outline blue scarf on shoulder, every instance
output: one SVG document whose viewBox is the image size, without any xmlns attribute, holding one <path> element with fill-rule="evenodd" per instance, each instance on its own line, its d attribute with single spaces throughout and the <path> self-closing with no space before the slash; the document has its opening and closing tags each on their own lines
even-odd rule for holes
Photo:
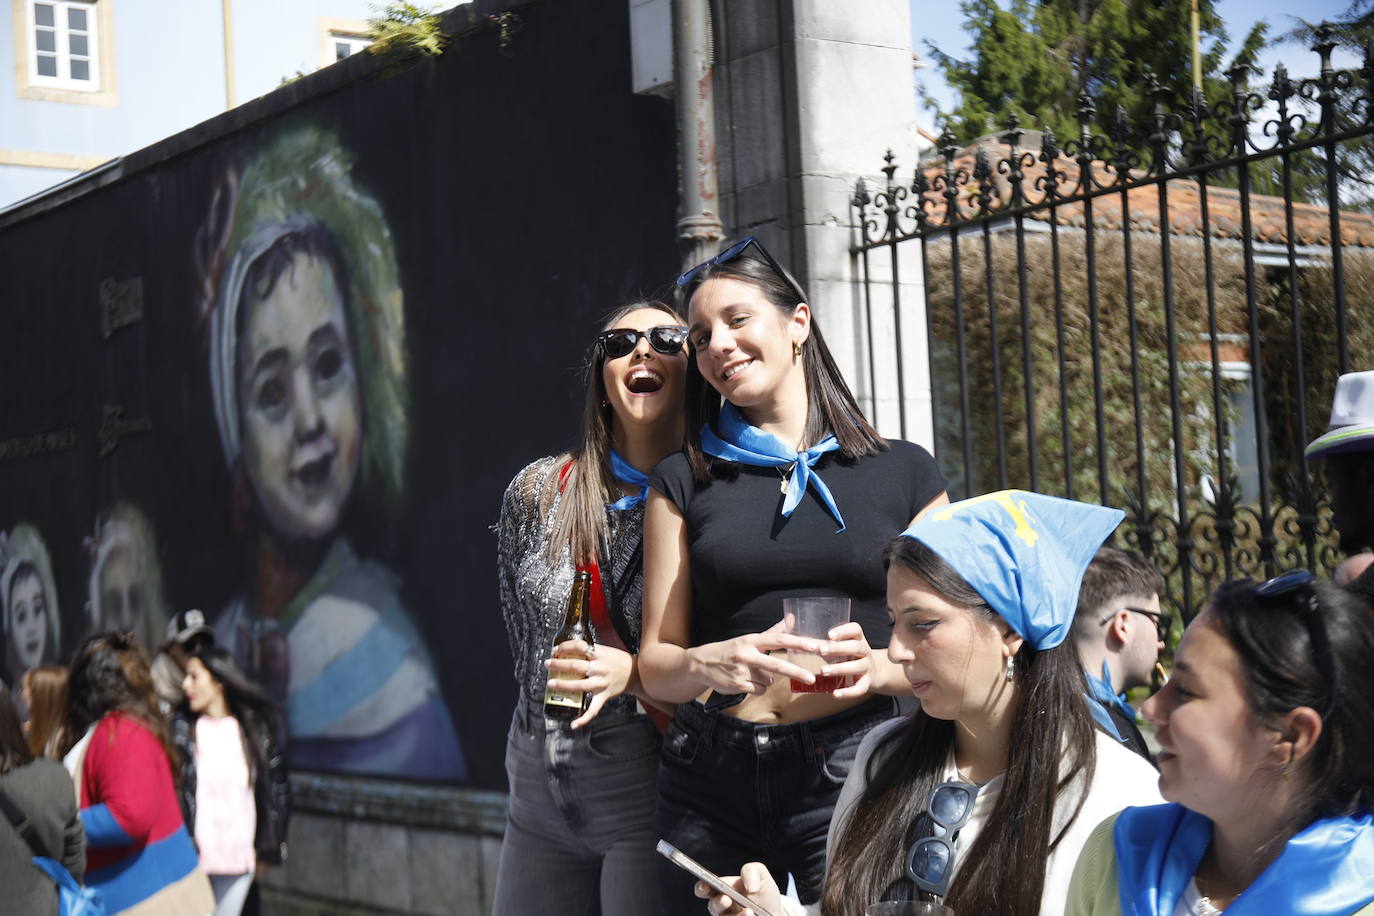
<svg viewBox="0 0 1374 916">
<path fill-rule="evenodd" d="M 1352 817 L 1332 817 L 1316 821 L 1290 839 L 1277 859 L 1225 910 L 1226 916 L 1347 916 L 1374 901 L 1374 815 L 1365 810 Z M 1129 808 L 1122 812 L 1113 828 L 1122 916 L 1171 916 L 1211 841 L 1212 821 L 1175 803 L 1157 806 Z"/>
<path fill-rule="evenodd" d="M 792 468 L 781 510 L 781 516 L 789 517 L 799 504 L 808 485 L 813 485 L 818 497 L 839 525 L 836 534 L 845 531 L 845 524 L 831 493 L 818 474 L 810 470 L 825 453 L 839 450 L 840 446 L 834 435 L 829 435 L 805 451 L 794 451 L 772 435 L 748 424 L 733 404 L 725 402 L 718 419 L 719 435 L 706 423 L 700 430 L 701 446 L 704 452 L 715 457 L 756 467 Z"/>
<path fill-rule="evenodd" d="M 1126 740 L 1109 714 L 1108 709 L 1115 707 L 1130 721 L 1135 721 L 1136 717 L 1135 711 L 1126 701 L 1126 693 L 1117 693 L 1112 683 L 1111 673 L 1105 658 L 1102 667 L 1102 677 L 1098 678 L 1085 669 L 1085 675 L 1089 688 L 1090 704 L 1089 709 L 1095 720 L 1111 736 L 1122 742 Z"/>
</svg>

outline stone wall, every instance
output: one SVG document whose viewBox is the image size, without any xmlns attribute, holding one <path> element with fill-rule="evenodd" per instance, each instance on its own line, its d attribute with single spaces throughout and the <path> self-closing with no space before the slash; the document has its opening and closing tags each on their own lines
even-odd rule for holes
<svg viewBox="0 0 1374 916">
<path fill-rule="evenodd" d="M 446 916 L 476 916 L 490 913 L 506 813 L 505 793 L 336 777 L 320 774 L 295 774 L 292 778 L 294 797 L 287 858 L 283 866 L 269 870 L 261 883 L 263 910 L 272 916 L 302 916 L 396 914 L 442 914 Z"/>
</svg>

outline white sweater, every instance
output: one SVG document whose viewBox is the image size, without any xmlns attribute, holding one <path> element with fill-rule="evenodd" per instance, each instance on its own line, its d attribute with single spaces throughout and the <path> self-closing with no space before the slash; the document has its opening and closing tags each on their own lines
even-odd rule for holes
<svg viewBox="0 0 1374 916">
<path fill-rule="evenodd" d="M 1105 734 L 1096 731 L 1097 765 L 1082 809 L 1064 837 L 1049 857 L 1042 897 L 1041 916 L 1063 916 L 1070 879 L 1080 851 L 1095 827 L 1103 820 L 1126 807 L 1161 804 L 1163 800 L 1158 791 L 1158 774 L 1148 762 Z M 908 719 L 903 717 L 878 725 L 863 740 L 832 815 L 827 845 L 828 852 L 833 847 L 841 826 L 866 786 L 865 773 L 874 750 L 886 737 L 907 724 Z M 968 823 L 960 831 L 955 849 L 968 850 L 989 818 L 1005 781 L 1004 775 L 999 775 L 981 788 Z M 1056 809 L 1055 830 L 1073 810 L 1082 791 L 1081 776 L 1061 794 Z M 948 780 L 960 778 L 951 754 L 944 778 Z M 802 912 L 785 900 L 789 915 Z M 960 858 L 955 864 L 956 874 L 962 862 Z"/>
</svg>

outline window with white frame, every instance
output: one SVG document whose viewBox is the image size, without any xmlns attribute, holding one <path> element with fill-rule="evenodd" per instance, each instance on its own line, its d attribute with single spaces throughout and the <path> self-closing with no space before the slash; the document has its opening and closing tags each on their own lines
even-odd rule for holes
<svg viewBox="0 0 1374 916">
<path fill-rule="evenodd" d="M 332 61 L 341 60 L 368 47 L 373 42 L 368 38 L 360 35 L 331 32 L 330 41 L 332 48 Z"/>
<path fill-rule="evenodd" d="M 29 0 L 30 46 L 29 76 L 33 85 L 83 91 L 101 90 L 98 54 L 97 13 L 95 0 Z"/>
</svg>

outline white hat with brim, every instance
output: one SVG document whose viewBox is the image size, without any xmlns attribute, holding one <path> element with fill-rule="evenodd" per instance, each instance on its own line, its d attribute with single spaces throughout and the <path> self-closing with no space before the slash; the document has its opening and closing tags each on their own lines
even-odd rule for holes
<svg viewBox="0 0 1374 916">
<path fill-rule="evenodd" d="M 1344 374 L 1338 379 L 1333 399 L 1330 426 L 1327 432 L 1310 443 L 1305 450 L 1305 457 L 1309 460 L 1324 458 L 1330 455 L 1348 452 L 1374 451 L 1374 370 Z"/>
</svg>

